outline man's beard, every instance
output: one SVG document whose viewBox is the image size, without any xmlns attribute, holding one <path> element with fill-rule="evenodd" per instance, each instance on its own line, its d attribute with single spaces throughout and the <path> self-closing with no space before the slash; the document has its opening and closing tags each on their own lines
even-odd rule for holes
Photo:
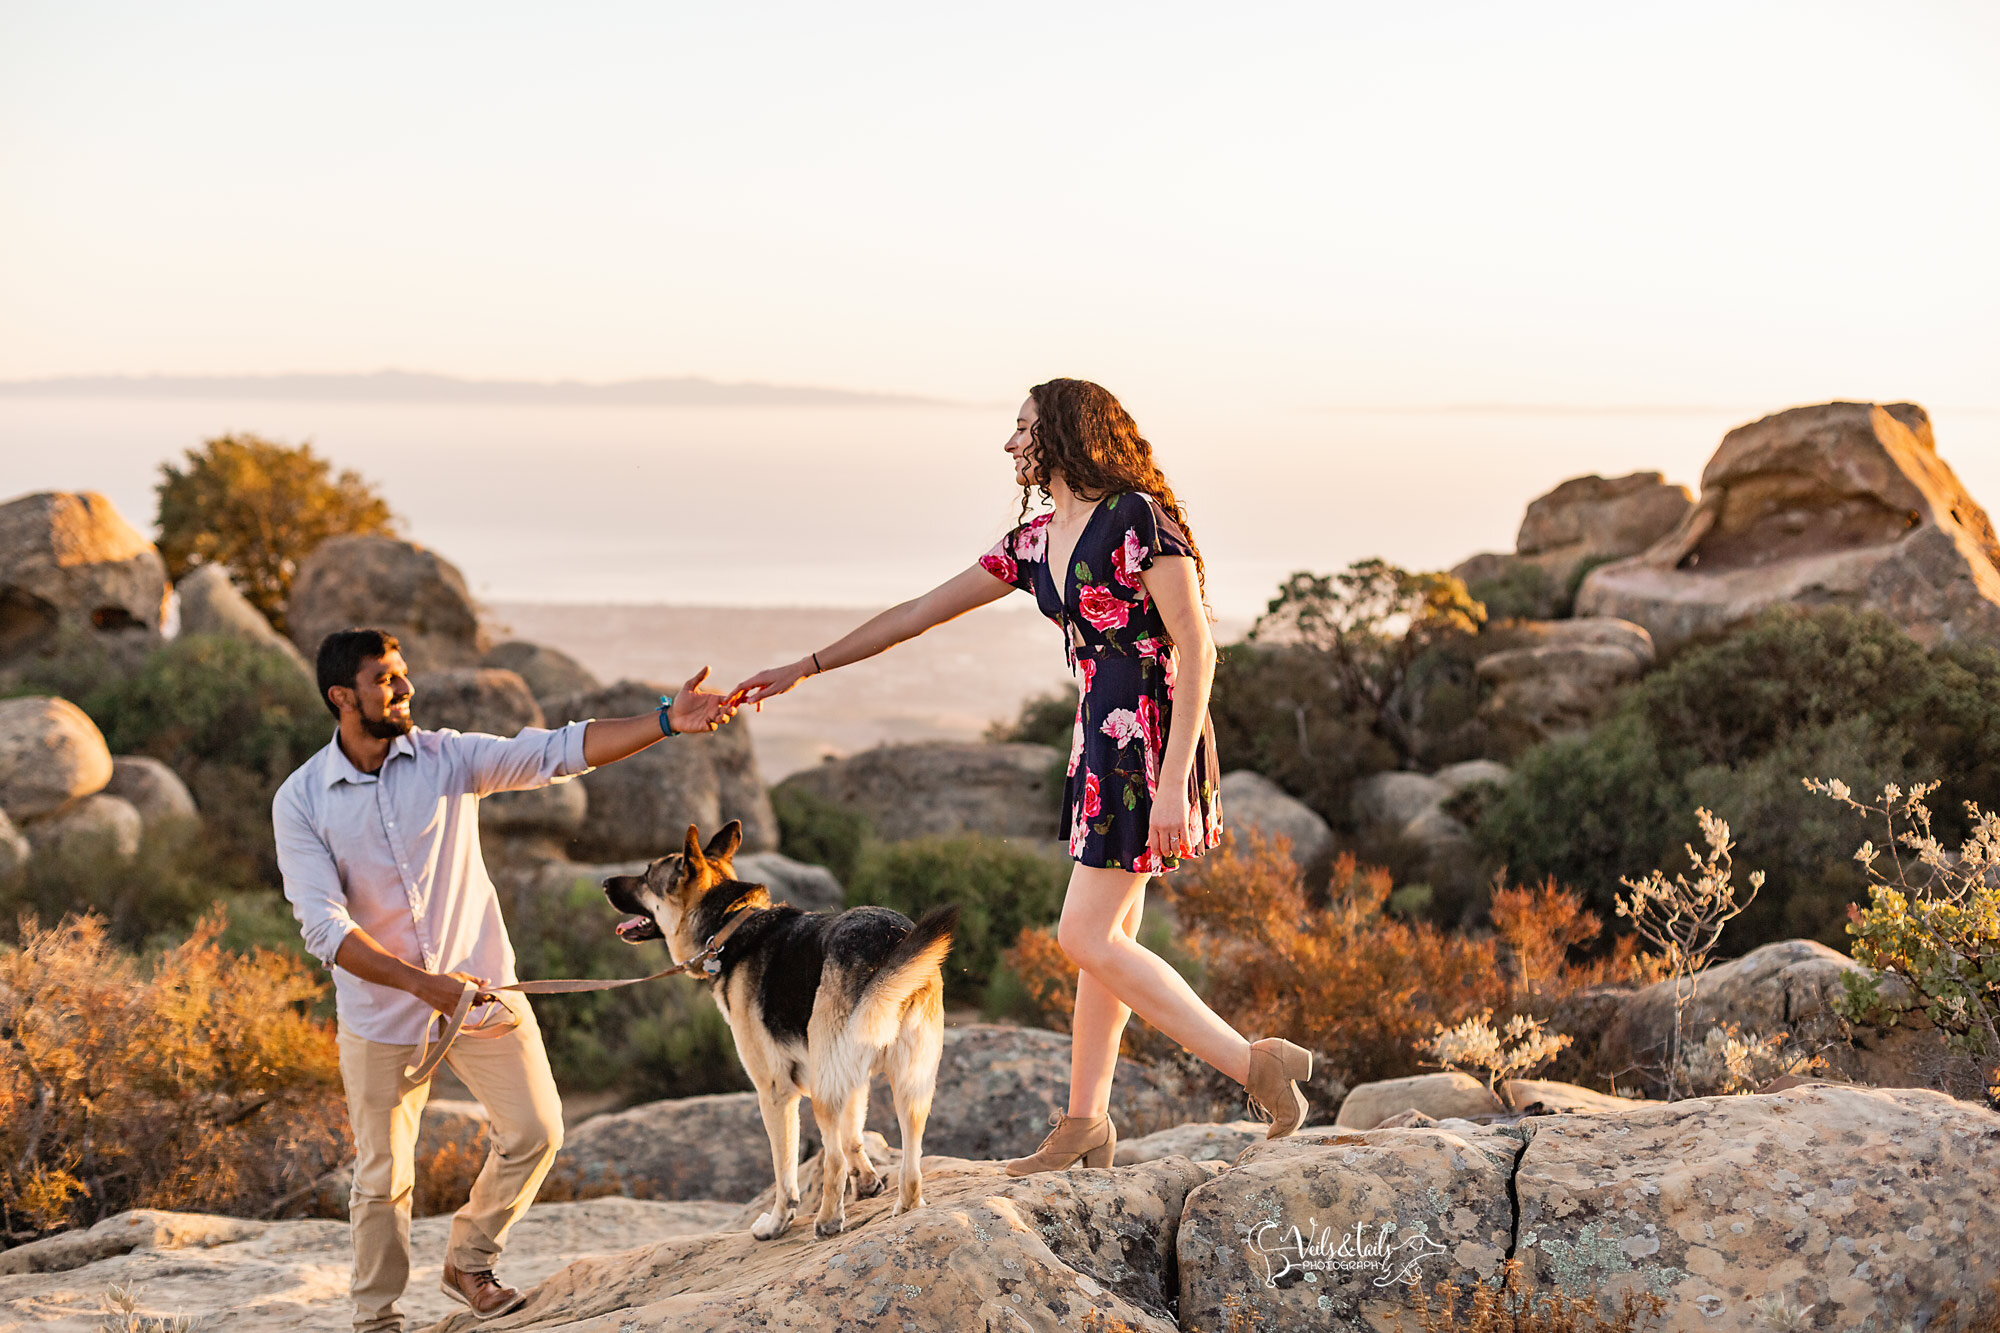
<svg viewBox="0 0 2000 1333">
<path fill-rule="evenodd" d="M 369 717 L 363 714 L 363 728 L 374 739 L 392 740 L 408 733 L 414 729 L 414 721 L 406 714 L 399 718 L 386 715 L 379 718 Z"/>
</svg>

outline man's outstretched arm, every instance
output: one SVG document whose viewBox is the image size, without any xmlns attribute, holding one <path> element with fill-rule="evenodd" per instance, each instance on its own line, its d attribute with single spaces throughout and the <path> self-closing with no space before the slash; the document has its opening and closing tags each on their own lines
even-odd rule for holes
<svg viewBox="0 0 2000 1333">
<path fill-rule="evenodd" d="M 663 739 L 656 712 L 626 718 L 592 720 L 587 726 L 583 741 L 585 761 L 593 768 L 623 759 Z M 710 670 L 705 666 L 682 686 L 667 717 L 675 733 L 709 731 L 733 718 L 734 709 L 725 709 L 723 695 L 699 688 Z"/>
</svg>

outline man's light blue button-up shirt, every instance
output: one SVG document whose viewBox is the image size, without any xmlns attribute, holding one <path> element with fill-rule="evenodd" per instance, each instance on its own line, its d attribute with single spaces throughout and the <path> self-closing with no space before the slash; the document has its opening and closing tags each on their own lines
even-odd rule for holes
<svg viewBox="0 0 2000 1333">
<path fill-rule="evenodd" d="M 525 728 L 513 738 L 445 730 L 416 730 L 395 739 L 378 773 L 363 773 L 347 759 L 336 739 L 292 774 L 274 798 L 273 818 L 284 891 L 302 928 L 307 950 L 333 970 L 338 1017 L 343 1028 L 367 1040 L 407 1045 L 419 1041 L 435 1010 L 411 994 L 369 982 L 332 965 L 342 939 L 358 926 L 391 955 L 438 974 L 463 971 L 501 985 L 516 981 L 514 954 L 482 859 L 478 834 L 477 799 L 494 792 L 533 789 L 589 771 L 584 755 L 585 721 L 557 729 Z"/>
</svg>

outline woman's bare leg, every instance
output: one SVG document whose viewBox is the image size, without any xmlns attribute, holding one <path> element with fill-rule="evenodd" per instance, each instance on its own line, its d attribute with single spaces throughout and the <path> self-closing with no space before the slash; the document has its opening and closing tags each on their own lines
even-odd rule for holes
<svg viewBox="0 0 2000 1333">
<path fill-rule="evenodd" d="M 1080 970 L 1073 1034 L 1071 1113 L 1101 1114 L 1108 1103 L 1110 1075 L 1127 1006 L 1166 1035 L 1238 1083 L 1248 1080 L 1250 1044 L 1210 1009 L 1171 966 L 1135 941 L 1123 928 L 1128 915 L 1136 924 L 1138 903 L 1149 875 L 1078 865 L 1073 870 L 1058 928 L 1058 943 Z M 1088 1089 L 1078 1086 L 1079 1060 L 1085 1060 L 1093 1081 Z M 1094 981 L 1086 1000 L 1086 976 Z M 1103 1004 L 1102 993 L 1108 993 L 1113 1003 Z"/>
<path fill-rule="evenodd" d="M 1091 1118 L 1106 1114 L 1122 1035 L 1132 1011 L 1089 971 L 1080 970 L 1072 1021 L 1072 1068 L 1068 1115 Z M 1143 887 L 1116 927 L 1125 937 L 1136 940 L 1144 905 Z"/>
</svg>

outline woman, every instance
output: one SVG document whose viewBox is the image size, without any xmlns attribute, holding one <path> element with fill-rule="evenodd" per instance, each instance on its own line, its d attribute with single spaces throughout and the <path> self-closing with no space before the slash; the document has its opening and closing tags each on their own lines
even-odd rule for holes
<svg viewBox="0 0 2000 1333">
<path fill-rule="evenodd" d="M 1245 1087 L 1254 1104 L 1271 1109 L 1270 1139 L 1289 1134 L 1303 1121 L 1307 1105 L 1295 1082 L 1310 1076 L 1311 1053 L 1277 1037 L 1250 1043 L 1207 1007 L 1172 967 L 1137 942 L 1147 880 L 1219 843 L 1218 768 L 1207 709 L 1216 655 L 1203 602 L 1205 570 L 1176 498 L 1131 417 L 1108 391 L 1088 381 L 1058 379 L 1032 388 L 1008 442 L 1025 517 L 1036 488 L 1052 509 L 1015 527 L 973 566 L 928 593 L 883 612 L 825 649 L 742 681 L 729 701 L 757 704 L 790 690 L 808 676 L 863 660 L 1016 589 L 1028 592 L 1063 629 L 1082 686 L 1065 791 L 1062 830 L 1075 863 L 1058 926 L 1058 944 L 1078 968 L 1069 1103 L 1036 1153 L 1005 1163 L 1013 1176 L 1072 1165 L 1110 1166 L 1117 1139 L 1107 1107 L 1121 1035 L 1132 1011 Z"/>
</svg>

